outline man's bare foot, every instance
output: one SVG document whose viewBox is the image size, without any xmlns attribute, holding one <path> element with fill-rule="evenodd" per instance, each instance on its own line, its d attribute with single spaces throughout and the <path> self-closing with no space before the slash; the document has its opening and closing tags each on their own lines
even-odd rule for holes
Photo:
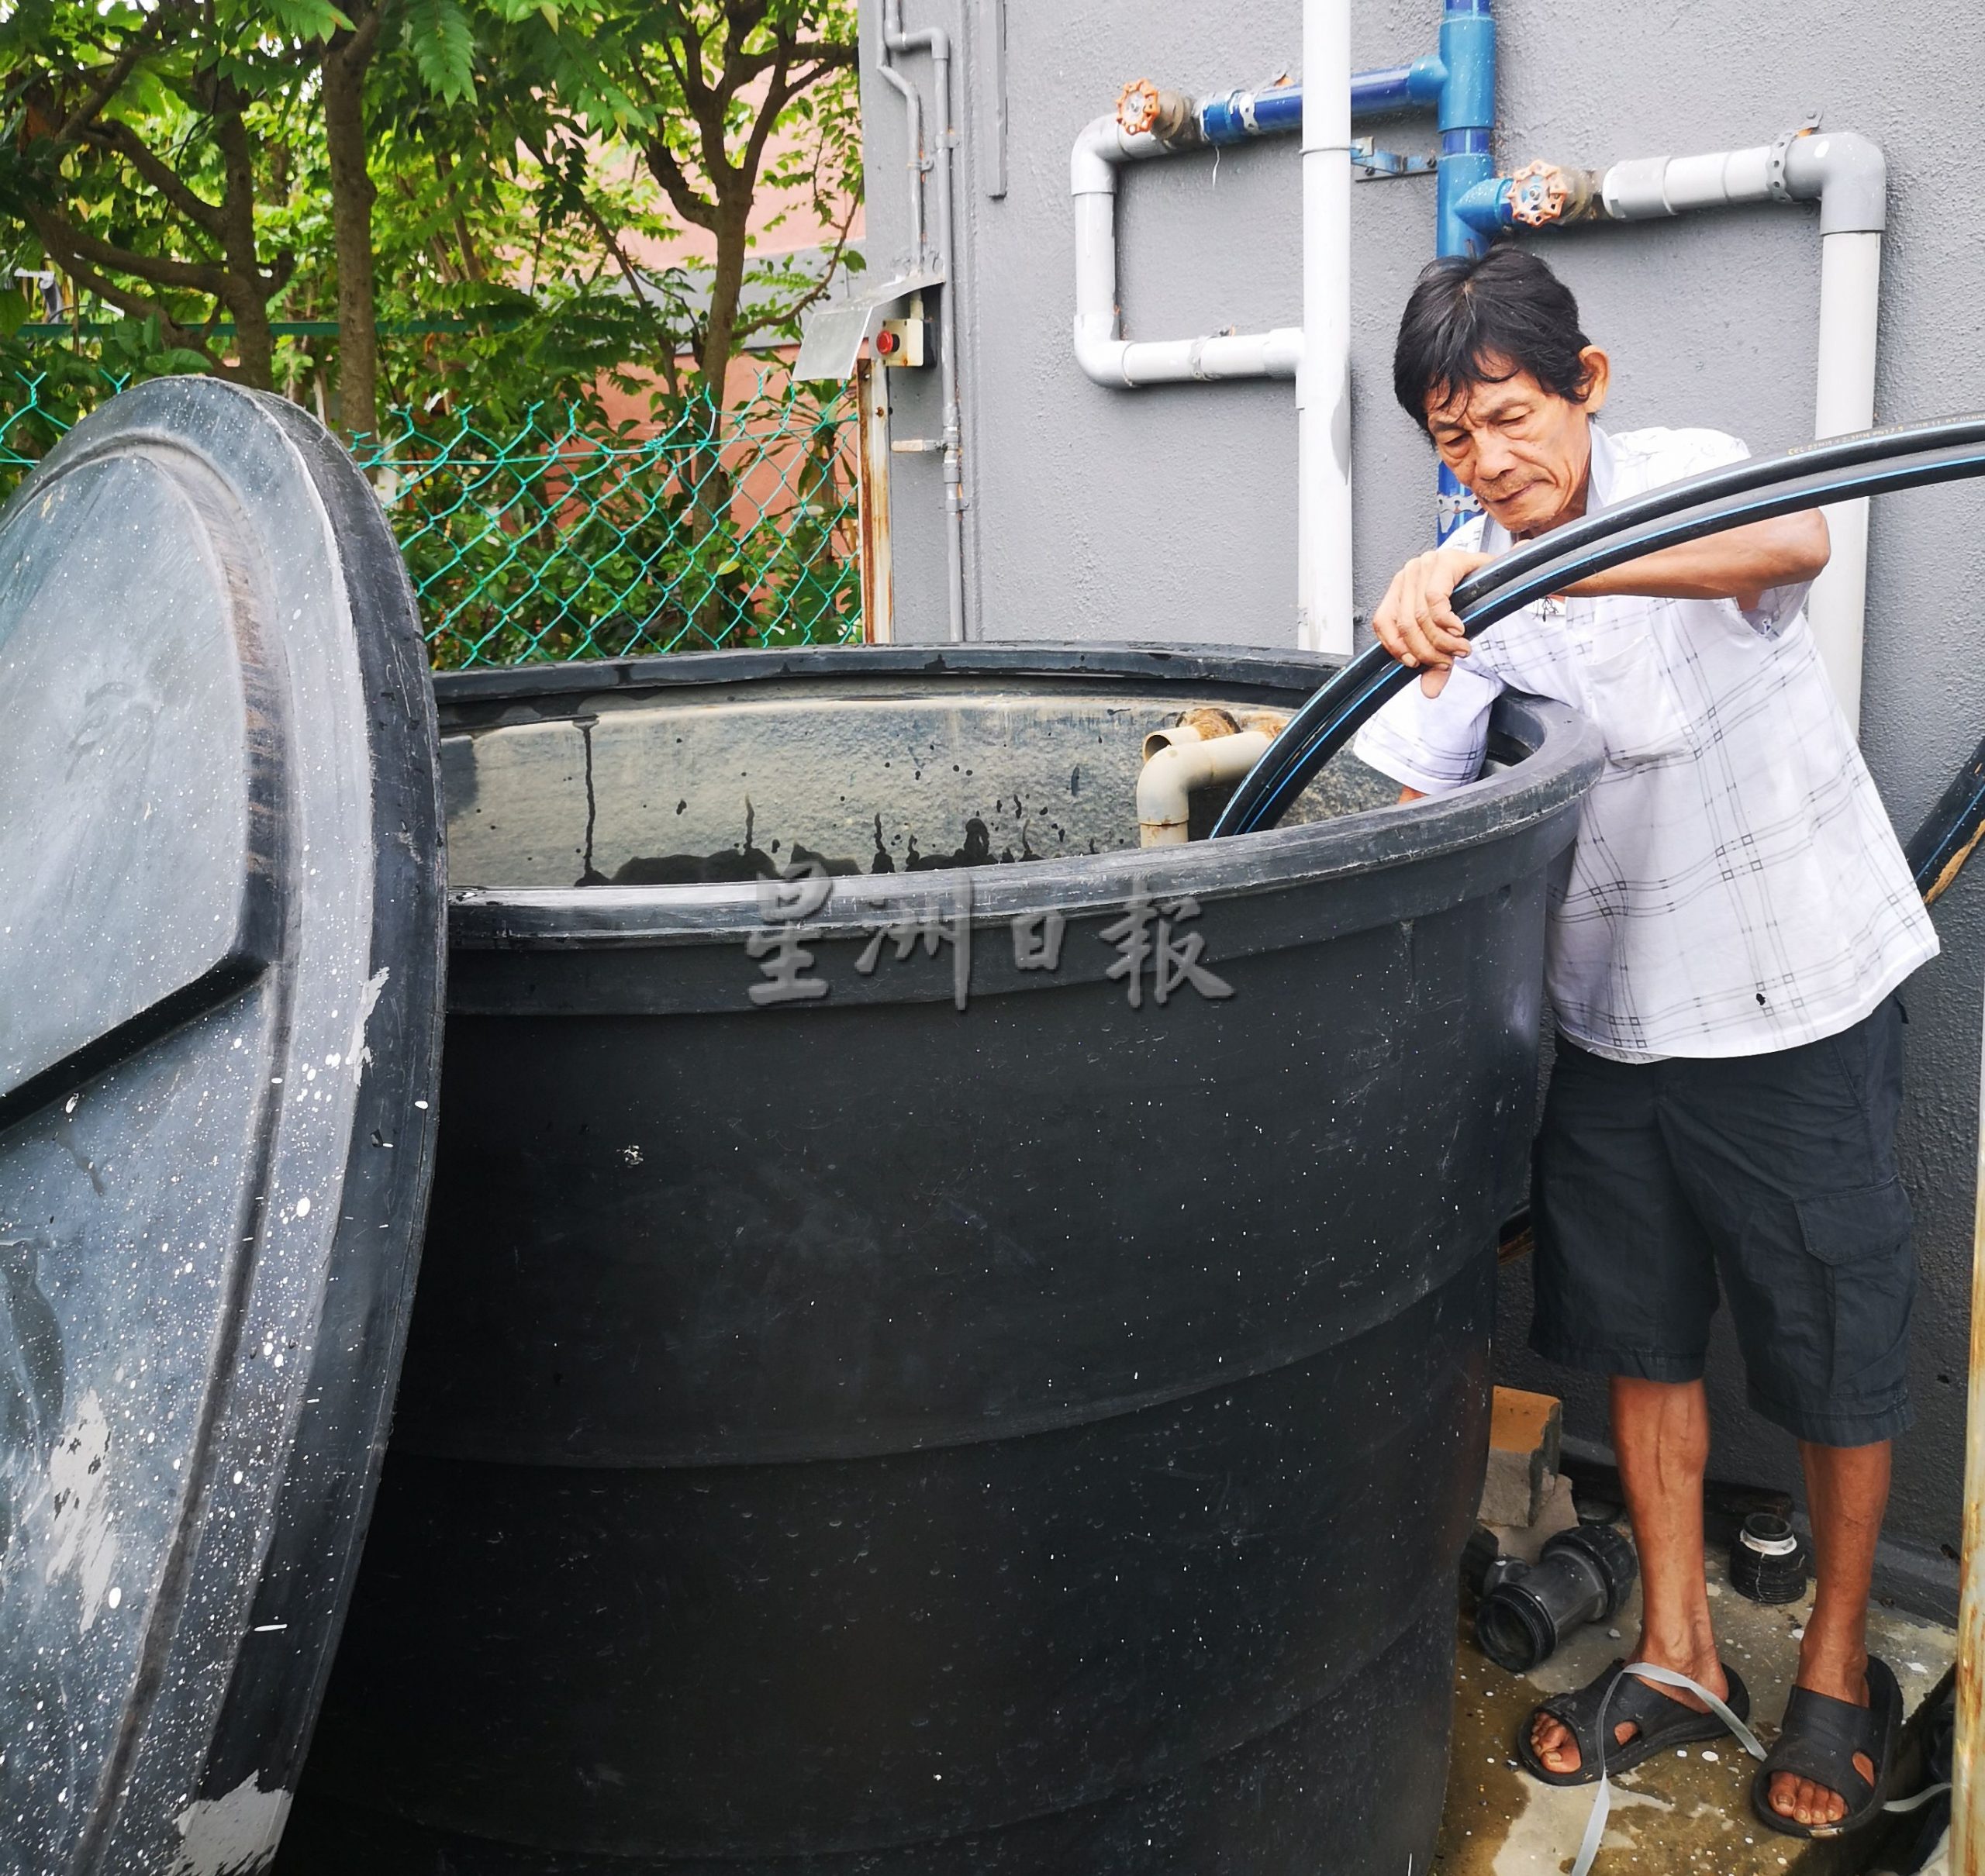
<svg viewBox="0 0 1985 1876">
<path fill-rule="evenodd" d="M 1583 1760 L 1576 1738 L 1562 1722 L 1548 1712 L 1540 1712 L 1534 1719 L 1530 1742 L 1541 1763 L 1553 1774 L 1568 1776 L 1578 1771 Z M 1649 1647 L 1644 1634 L 1629 1659 L 1637 1662 L 1645 1660 L 1688 1675 L 1720 1698 L 1726 1698 L 1730 1691 L 1721 1664 L 1714 1652 L 1681 1659 L 1669 1657 Z M 1652 1683 L 1662 1694 L 1696 1712 L 1707 1712 L 1706 1704 L 1695 1695 Z M 1613 1728 L 1615 1745 L 1626 1746 L 1639 1731 L 1636 1723 L 1628 1720 Z"/>
<path fill-rule="evenodd" d="M 1778 1815 L 1810 1828 L 1839 1823 L 1849 1807 L 1842 1795 L 1789 1772 L 1780 1772 L 1771 1779 L 1768 1802 Z M 1803 1650 L 1796 1685 L 1813 1692 L 1865 1707 L 1869 1702 L 1865 1650 L 1845 1659 L 1809 1659 Z M 1872 1785 L 1876 1770 L 1868 1754 L 1857 1752 L 1852 1760 L 1856 1771 Z"/>
</svg>

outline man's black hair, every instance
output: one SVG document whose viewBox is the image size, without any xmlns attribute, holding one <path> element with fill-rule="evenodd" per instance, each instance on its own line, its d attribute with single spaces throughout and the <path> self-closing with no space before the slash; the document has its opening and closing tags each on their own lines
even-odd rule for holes
<svg viewBox="0 0 1985 1876">
<path fill-rule="evenodd" d="M 1424 429 L 1430 394 L 1443 404 L 1477 384 L 1500 382 L 1526 371 L 1547 391 L 1574 402 L 1583 402 L 1590 386 L 1580 353 L 1590 343 L 1581 329 L 1576 298 L 1543 261 L 1524 249 L 1502 243 L 1479 256 L 1443 256 L 1423 269 L 1406 305 L 1394 353 L 1394 389 L 1400 404 Z"/>
</svg>

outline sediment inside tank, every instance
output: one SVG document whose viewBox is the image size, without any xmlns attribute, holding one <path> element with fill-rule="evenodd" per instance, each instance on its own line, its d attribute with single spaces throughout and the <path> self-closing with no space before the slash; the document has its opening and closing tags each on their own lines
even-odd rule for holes
<svg viewBox="0 0 1985 1876">
<path fill-rule="evenodd" d="M 1250 713 L 1262 706 L 1211 692 L 1155 696 L 961 687 L 834 689 L 812 683 L 764 695 L 713 691 L 592 698 L 569 717 L 529 714 L 444 736 L 442 749 L 452 886 L 488 888 L 676 885 L 753 880 L 811 860 L 836 875 L 1022 864 L 1137 847 L 1135 792 L 1146 735 L 1201 707 Z M 1397 798 L 1397 785 L 1345 754 L 1320 774 L 1286 822 L 1315 821 L 1385 805 Z M 1223 790 L 1194 798 L 1196 838 L 1226 798 Z"/>
</svg>

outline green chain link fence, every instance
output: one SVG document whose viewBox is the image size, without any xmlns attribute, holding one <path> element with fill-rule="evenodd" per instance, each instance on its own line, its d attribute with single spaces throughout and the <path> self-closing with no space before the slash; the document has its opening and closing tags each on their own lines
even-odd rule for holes
<svg viewBox="0 0 1985 1876">
<path fill-rule="evenodd" d="M 414 581 L 433 665 L 448 668 L 742 646 L 789 646 L 859 641 L 861 626 L 853 406 L 844 395 L 819 398 L 768 369 L 750 398 L 720 407 L 700 393 L 681 398 L 660 423 L 615 427 L 583 409 L 538 408 L 513 426 L 395 411 L 385 433 L 356 451 L 388 516 Z M 0 495 L 11 490 L 77 419 L 119 387 L 71 373 L 0 382 Z"/>
</svg>

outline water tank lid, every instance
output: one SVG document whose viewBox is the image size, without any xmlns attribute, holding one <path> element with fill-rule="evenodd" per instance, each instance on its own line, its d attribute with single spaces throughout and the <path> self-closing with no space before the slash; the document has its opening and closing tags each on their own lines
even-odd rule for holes
<svg viewBox="0 0 1985 1876">
<path fill-rule="evenodd" d="M 277 1837 L 328 1667 L 391 1409 L 426 1198 L 440 1051 L 444 922 L 436 729 L 413 595 L 378 501 L 347 454 L 293 405 L 212 379 L 179 378 L 126 392 L 77 426 L 0 512 L 0 1811 L 19 1866 L 72 1873 L 257 1867 Z"/>
</svg>

